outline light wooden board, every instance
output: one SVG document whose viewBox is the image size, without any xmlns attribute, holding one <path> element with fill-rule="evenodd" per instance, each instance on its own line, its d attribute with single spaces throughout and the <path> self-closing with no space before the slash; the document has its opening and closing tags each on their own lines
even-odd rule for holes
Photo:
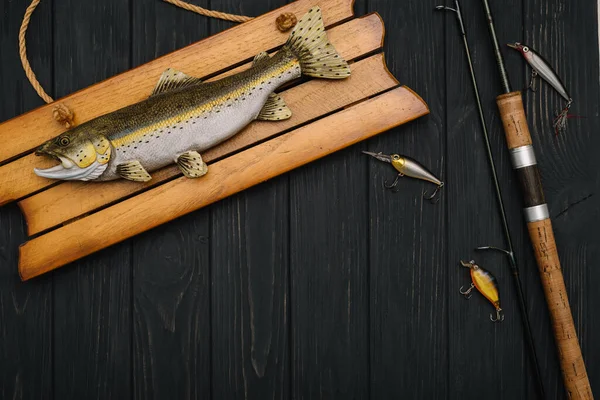
<svg viewBox="0 0 600 400">
<path fill-rule="evenodd" d="M 281 123 L 259 122 L 250 125 L 247 129 L 231 140 L 210 150 L 203 156 L 206 162 L 211 162 L 305 123 L 328 114 L 365 98 L 376 94 L 397 85 L 397 81 L 389 73 L 385 67 L 383 57 L 379 54 L 353 64 L 351 78 L 341 81 L 312 80 L 282 93 L 285 100 L 294 113 L 291 119 Z M 70 182 L 53 187 L 26 199 L 19 203 L 27 222 L 29 235 L 33 235 L 107 205 L 124 199 L 181 174 L 175 165 L 154 173 L 152 182 L 141 184 L 123 180 L 105 183 L 100 187 L 98 183 Z"/>
<path fill-rule="evenodd" d="M 40 177 L 33 173 L 33 168 L 48 168 L 56 162 L 46 157 L 37 157 L 32 153 L 0 167 L 0 205 L 22 198 L 58 183 L 55 181 Z M 343 57 L 349 61 L 374 51 L 382 46 L 384 29 L 382 20 L 376 13 L 361 18 L 352 20 L 339 26 L 333 28 L 328 31 L 329 38 Z M 100 101 L 97 92 L 104 93 L 105 88 L 99 88 L 95 85 L 85 90 L 88 95 L 79 107 L 88 110 L 96 110 L 100 105 L 96 102 Z M 242 66 L 228 70 L 208 80 L 216 80 L 240 71 L 249 67 L 252 63 L 247 63 Z M 138 100 L 137 88 L 130 98 L 132 103 Z M 155 177 L 153 181 L 143 187 L 155 185 L 159 180 Z M 225 49 L 224 51 L 236 52 L 236 49 Z M 151 91 L 150 86 L 145 94 L 146 97 Z M 0 135 L 4 126 L 0 125 Z M 259 128 L 265 124 L 258 124 Z M 182 70 L 188 72 L 187 68 Z M 235 140 L 239 140 L 237 135 Z M 292 121 L 296 121 L 295 117 Z"/>
<path fill-rule="evenodd" d="M 424 101 L 408 88 L 402 87 L 385 93 L 264 143 L 209 166 L 209 172 L 203 179 L 193 180 L 182 177 L 172 181 L 34 239 L 20 247 L 19 271 L 22 279 L 26 280 L 64 265 L 124 240 L 281 174 L 428 113 L 428 108 Z"/>
<path fill-rule="evenodd" d="M 324 22 L 327 27 L 353 17 L 352 0 L 321 1 L 317 0 L 299 0 L 247 22 L 141 66 L 59 100 L 76 112 L 76 122 L 79 123 L 116 110 L 130 104 L 140 101 L 148 96 L 163 71 L 169 67 L 177 69 L 198 77 L 205 77 L 250 59 L 260 52 L 280 46 L 286 41 L 289 34 L 280 32 L 275 28 L 275 20 L 282 12 L 292 12 L 299 18 L 312 7 L 317 5 L 321 7 Z M 60 134 L 64 129 L 53 120 L 52 114 L 53 104 L 49 104 L 10 120 L 0 125 L 0 163 L 29 151 L 47 140 Z"/>
</svg>

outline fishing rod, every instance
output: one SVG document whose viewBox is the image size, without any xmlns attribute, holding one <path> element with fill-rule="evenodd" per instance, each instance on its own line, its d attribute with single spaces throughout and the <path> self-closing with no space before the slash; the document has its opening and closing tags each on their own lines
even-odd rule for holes
<svg viewBox="0 0 600 400">
<path fill-rule="evenodd" d="M 482 130 L 487 157 L 490 168 L 495 191 L 496 198 L 499 210 L 506 244 L 506 250 L 490 246 L 484 247 L 479 247 L 478 250 L 499 250 L 506 254 L 508 259 L 516 291 L 526 343 L 528 348 L 535 379 L 537 391 L 541 399 L 545 397 L 542 377 L 541 375 L 526 305 L 517 263 L 514 253 L 512 239 L 508 224 L 502 193 L 500 187 L 493 154 L 491 148 L 487 124 L 484 114 L 478 85 L 474 69 L 461 9 L 459 1 L 455 0 L 455 8 L 448 7 L 441 5 L 436 7 L 437 10 L 451 11 L 456 15 L 468 63 Z"/>
<path fill-rule="evenodd" d="M 512 91 L 509 78 L 496 34 L 493 17 L 488 0 L 482 0 L 487 22 L 504 93 L 497 97 L 497 103 L 503 124 L 508 148 L 510 152 L 511 161 L 521 184 L 524 202 L 524 214 L 535 255 L 550 315 L 559 357 L 564 384 L 570 399 L 594 399 L 580 347 L 568 299 L 549 212 L 545 199 L 539 171 L 520 91 Z"/>
</svg>

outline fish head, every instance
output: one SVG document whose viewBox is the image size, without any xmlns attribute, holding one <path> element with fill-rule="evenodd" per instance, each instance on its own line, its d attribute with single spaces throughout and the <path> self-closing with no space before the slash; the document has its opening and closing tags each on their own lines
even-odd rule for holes
<svg viewBox="0 0 600 400">
<path fill-rule="evenodd" d="M 530 48 L 527 46 L 518 42 L 517 42 L 513 44 L 508 44 L 508 47 L 512 48 L 520 52 L 523 56 L 527 58 L 530 54 Z"/>
<path fill-rule="evenodd" d="M 103 135 L 82 125 L 66 132 L 44 143 L 34 153 L 39 156 L 47 156 L 55 159 L 61 163 L 54 167 L 46 169 L 34 169 L 35 174 L 45 178 L 63 180 L 79 180 L 86 181 L 96 179 L 106 170 L 111 154 L 111 145 L 109 140 Z"/>
<path fill-rule="evenodd" d="M 404 169 L 406 164 L 406 158 L 403 157 L 397 154 L 392 154 L 390 157 L 392 166 L 399 172 L 403 172 Z"/>
</svg>

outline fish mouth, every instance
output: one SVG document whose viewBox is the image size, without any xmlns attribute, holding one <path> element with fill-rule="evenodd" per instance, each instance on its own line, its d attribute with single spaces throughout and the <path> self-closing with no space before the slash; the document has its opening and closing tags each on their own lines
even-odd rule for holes
<svg viewBox="0 0 600 400">
<path fill-rule="evenodd" d="M 60 164 L 50 168 L 42 169 L 34 168 L 34 172 L 36 175 L 44 178 L 60 180 L 88 180 L 97 178 L 106 169 L 106 165 L 101 165 L 96 161 L 86 168 L 80 168 L 68 158 L 54 154 L 42 152 L 36 152 L 36 155 L 48 155 L 60 161 Z M 102 171 L 97 171 L 100 166 L 103 166 Z"/>
</svg>

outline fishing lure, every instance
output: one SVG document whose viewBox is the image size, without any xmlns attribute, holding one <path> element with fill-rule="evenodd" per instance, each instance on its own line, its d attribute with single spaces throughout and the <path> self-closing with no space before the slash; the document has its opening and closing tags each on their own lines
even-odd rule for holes
<svg viewBox="0 0 600 400">
<path fill-rule="evenodd" d="M 396 154 L 391 155 L 386 155 L 380 152 L 378 153 L 363 151 L 363 153 L 371 156 L 383 162 L 389 163 L 399 172 L 393 183 L 389 186 L 385 181 L 384 186 L 389 189 L 394 189 L 398 184 L 400 178 L 406 176 L 434 183 L 437 187 L 432 195 L 428 196 L 426 192 L 424 195 L 428 200 L 433 200 L 444 185 L 444 183 L 436 177 L 426 168 L 414 159 Z"/>
<path fill-rule="evenodd" d="M 471 297 L 471 292 L 476 288 L 486 299 L 492 303 L 496 311 L 496 316 L 494 319 L 493 314 L 490 314 L 490 320 L 494 322 L 500 322 L 504 320 L 504 315 L 500 306 L 499 294 L 497 282 L 496 278 L 488 271 L 476 264 L 474 260 L 468 262 L 460 261 L 462 266 L 470 269 L 471 278 L 472 282 L 468 290 L 463 291 L 463 287 L 460 288 L 459 292 L 468 299 Z"/>
<path fill-rule="evenodd" d="M 173 163 L 177 164 L 187 178 L 197 178 L 207 173 L 208 169 L 199 153 L 233 136 L 254 120 L 277 121 L 290 118 L 292 113 L 281 97 L 274 93 L 278 87 L 303 75 L 328 79 L 343 79 L 350 76 L 350 69 L 328 40 L 319 7 L 313 7 L 296 25 L 285 45 L 272 57 L 264 52 L 255 56 L 252 68 L 214 82 L 204 83 L 198 79 L 170 69 L 163 73 L 150 97 L 143 101 L 99 117 L 78 126 L 45 143 L 37 149 L 36 154 L 55 158 L 60 164 L 47 170 L 34 169 L 35 173 L 42 177 L 65 180 L 106 181 L 120 178 L 145 182 L 151 179 L 151 172 Z"/>
<path fill-rule="evenodd" d="M 552 86 L 567 102 L 566 106 L 558 113 L 553 123 L 557 134 L 566 129 L 567 118 L 570 118 L 569 111 L 573 103 L 573 100 L 555 69 L 538 53 L 530 47 L 517 42 L 513 44 L 508 44 L 508 46 L 520 52 L 525 59 L 532 68 L 531 80 L 528 87 L 535 91 L 533 88 L 535 79 L 538 75 Z"/>
</svg>

